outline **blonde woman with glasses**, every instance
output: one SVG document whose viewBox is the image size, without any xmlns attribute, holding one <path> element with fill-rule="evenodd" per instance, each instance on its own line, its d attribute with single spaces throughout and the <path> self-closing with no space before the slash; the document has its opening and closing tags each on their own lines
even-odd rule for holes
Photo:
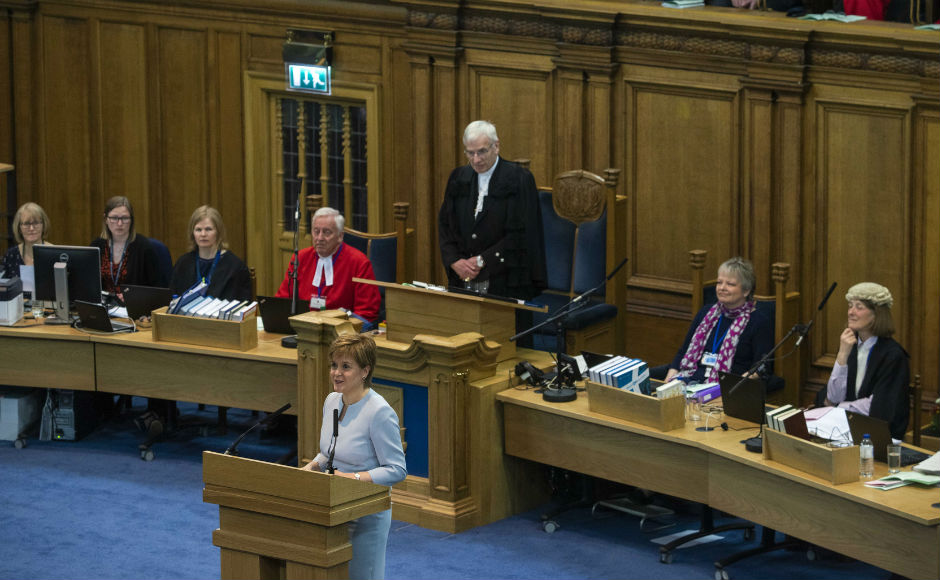
<svg viewBox="0 0 940 580">
<path fill-rule="evenodd" d="M 32 202 L 26 202 L 15 213 L 12 226 L 16 244 L 10 247 L 3 258 L 2 267 L 4 278 L 20 277 L 24 279 L 24 292 L 32 293 L 34 289 L 33 262 L 33 246 L 49 243 L 47 238 L 50 227 L 49 218 L 41 206 Z"/>
</svg>

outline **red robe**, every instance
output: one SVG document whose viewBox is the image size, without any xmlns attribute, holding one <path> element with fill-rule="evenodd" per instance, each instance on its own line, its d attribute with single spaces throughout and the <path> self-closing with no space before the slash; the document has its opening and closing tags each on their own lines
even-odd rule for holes
<svg viewBox="0 0 940 580">
<path fill-rule="evenodd" d="M 344 308 L 369 321 L 375 321 L 378 316 L 381 300 L 378 287 L 371 285 L 352 282 L 353 277 L 375 280 L 375 276 L 370 261 L 361 251 L 342 243 L 333 256 L 333 286 L 325 286 L 325 280 L 321 280 L 321 288 L 313 287 L 313 279 L 320 258 L 313 246 L 300 251 L 298 257 L 300 266 L 298 272 L 298 300 L 308 306 L 312 296 L 320 295 L 326 299 L 326 309 L 337 309 Z M 276 296 L 286 298 L 291 296 L 291 273 L 294 266 L 291 262 Z"/>
</svg>

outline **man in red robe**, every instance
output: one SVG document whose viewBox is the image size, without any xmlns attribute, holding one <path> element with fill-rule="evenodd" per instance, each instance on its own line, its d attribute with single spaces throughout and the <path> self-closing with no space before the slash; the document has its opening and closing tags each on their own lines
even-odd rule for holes
<svg viewBox="0 0 940 580">
<path fill-rule="evenodd" d="M 379 312 L 381 299 L 378 288 L 372 285 L 353 282 L 352 278 L 375 279 L 372 266 L 368 258 L 359 250 L 342 243 L 345 220 L 339 212 L 333 208 L 323 207 L 313 214 L 311 231 L 314 245 L 298 252 L 298 303 L 306 303 L 310 310 L 344 309 L 368 323 L 376 322 Z M 276 297 L 291 297 L 292 275 L 294 264 L 292 259 Z"/>
</svg>

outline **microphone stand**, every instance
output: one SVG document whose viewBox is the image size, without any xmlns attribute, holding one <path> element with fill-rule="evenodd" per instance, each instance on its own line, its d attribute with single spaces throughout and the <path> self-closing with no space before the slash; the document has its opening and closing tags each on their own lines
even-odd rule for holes
<svg viewBox="0 0 940 580">
<path fill-rule="evenodd" d="M 289 275 L 291 280 L 291 316 L 297 315 L 298 289 L 299 249 L 299 240 L 300 218 L 299 214 L 300 196 L 298 195 L 295 207 L 295 223 L 293 241 L 292 268 Z M 281 346 L 287 348 L 297 348 L 298 340 L 296 335 L 286 336 L 281 339 Z"/>
<path fill-rule="evenodd" d="M 291 403 L 287 403 L 282 407 L 253 424 L 249 429 L 244 432 L 228 447 L 224 453 L 224 455 L 232 455 L 237 456 L 236 451 L 237 447 L 246 436 L 256 428 L 272 421 L 278 417 L 291 407 Z"/>
<path fill-rule="evenodd" d="M 565 341 L 566 321 L 571 312 L 587 305 L 585 298 L 598 291 L 620 270 L 627 261 L 625 257 L 604 280 L 594 287 L 575 297 L 548 318 L 540 323 L 509 338 L 510 341 L 515 341 L 528 335 L 550 324 L 554 324 L 556 337 L 556 375 L 543 390 L 543 399 L 550 402 L 568 402 L 577 398 L 577 392 L 573 385 L 579 376 L 576 369 L 571 368 L 570 363 L 563 363 L 563 354 L 566 349 Z M 550 386 L 553 381 L 557 381 L 558 385 Z"/>
<path fill-rule="evenodd" d="M 794 345 L 794 350 L 799 347 L 803 339 L 808 333 L 814 324 L 815 316 L 806 324 L 796 324 L 787 333 L 774 347 L 758 360 L 724 396 L 731 396 L 738 388 L 742 384 L 747 380 L 748 376 L 760 370 L 777 350 L 795 333 L 800 333 Z M 764 423 L 762 420 L 760 427 L 761 431 L 757 437 L 750 438 L 745 441 L 745 446 L 748 451 L 757 452 L 762 452 L 762 435 Z M 817 314 L 821 312 L 837 285 L 837 282 L 833 282 L 829 289 L 817 308 Z"/>
</svg>

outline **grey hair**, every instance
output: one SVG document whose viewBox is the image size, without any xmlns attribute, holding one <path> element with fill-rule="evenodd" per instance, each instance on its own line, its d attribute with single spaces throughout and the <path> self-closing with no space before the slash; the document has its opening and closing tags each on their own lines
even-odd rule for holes
<svg viewBox="0 0 940 580">
<path fill-rule="evenodd" d="M 741 257 L 733 257 L 720 265 L 718 269 L 719 274 L 724 272 L 737 278 L 747 298 L 751 298 L 756 284 L 756 278 L 754 273 L 753 264 L 749 261 Z"/>
<path fill-rule="evenodd" d="M 469 124 L 464 131 L 463 142 L 465 145 L 470 141 L 476 140 L 481 137 L 485 137 L 489 140 L 491 144 L 498 143 L 498 138 L 495 126 L 490 122 L 482 120 L 477 120 Z"/>
<path fill-rule="evenodd" d="M 312 218 L 314 220 L 319 217 L 333 217 L 338 231 L 343 232 L 345 224 L 345 219 L 339 211 L 330 207 L 320 207 L 314 214 Z"/>
</svg>

